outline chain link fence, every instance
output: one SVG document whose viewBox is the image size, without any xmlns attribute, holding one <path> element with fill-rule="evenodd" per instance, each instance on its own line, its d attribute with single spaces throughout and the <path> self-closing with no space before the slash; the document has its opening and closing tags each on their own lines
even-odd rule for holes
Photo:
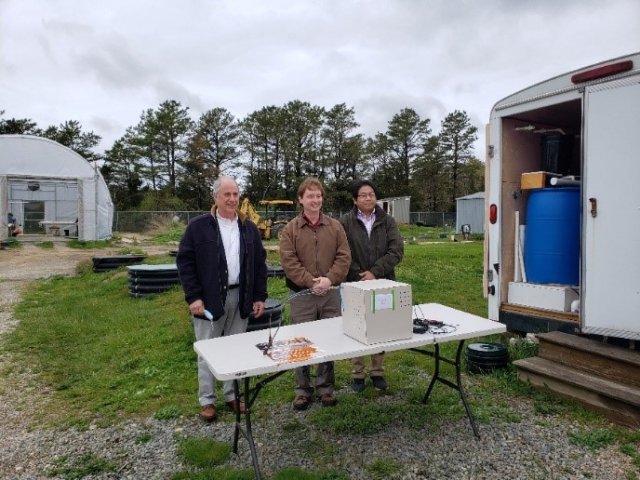
<svg viewBox="0 0 640 480">
<path fill-rule="evenodd" d="M 451 227 L 455 228 L 456 222 L 456 212 L 410 212 L 410 223 L 415 225 L 431 227 Z"/>
<path fill-rule="evenodd" d="M 193 218 L 207 212 L 203 211 L 114 211 L 113 231 L 118 232 L 123 232 L 140 233 L 164 226 L 174 223 L 181 223 L 185 225 Z"/>
<path fill-rule="evenodd" d="M 193 218 L 209 211 L 115 211 L 114 216 L 113 231 L 118 232 L 123 232 L 140 233 L 151 230 L 174 223 L 181 223 L 185 225 Z M 418 226 L 437 227 L 455 227 L 456 223 L 456 213 L 446 212 L 410 212 L 410 223 Z M 288 212 L 278 212 L 278 218 L 285 216 L 293 218 L 297 214 L 297 210 Z M 346 212 L 337 212 L 325 212 L 336 219 Z"/>
</svg>

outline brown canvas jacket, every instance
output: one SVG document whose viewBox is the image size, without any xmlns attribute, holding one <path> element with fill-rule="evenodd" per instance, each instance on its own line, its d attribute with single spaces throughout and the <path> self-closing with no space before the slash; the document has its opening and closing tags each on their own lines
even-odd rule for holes
<svg viewBox="0 0 640 480">
<path fill-rule="evenodd" d="M 338 221 L 321 213 L 319 225 L 315 230 L 311 228 L 301 213 L 283 228 L 280 243 L 280 252 L 281 264 L 287 278 L 287 286 L 294 290 L 299 290 L 313 287 L 313 278 L 326 276 L 334 286 L 338 285 L 346 279 L 351 261 L 351 255 L 347 238 L 344 230 Z"/>
</svg>

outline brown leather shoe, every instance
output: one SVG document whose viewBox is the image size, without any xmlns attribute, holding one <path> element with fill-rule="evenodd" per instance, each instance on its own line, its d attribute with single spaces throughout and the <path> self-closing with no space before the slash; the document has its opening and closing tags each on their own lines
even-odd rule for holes
<svg viewBox="0 0 640 480">
<path fill-rule="evenodd" d="M 337 400 L 335 396 L 331 393 L 324 393 L 326 394 L 322 394 L 320 399 L 323 407 L 332 407 L 336 405 L 337 404 Z"/>
<path fill-rule="evenodd" d="M 299 411 L 306 410 L 311 402 L 311 398 L 308 396 L 303 395 L 300 395 L 296 396 L 292 404 L 294 409 Z"/>
<path fill-rule="evenodd" d="M 235 413 L 237 413 L 236 410 L 236 401 L 228 401 L 224 403 L 226 403 L 227 407 Z M 245 402 L 240 401 L 239 404 L 239 412 L 243 414 L 244 413 L 246 412 Z"/>
<path fill-rule="evenodd" d="M 215 405 L 211 404 L 208 404 L 201 407 L 201 410 L 199 415 L 201 419 L 205 421 L 210 422 L 216 419 L 217 417 L 217 411 Z"/>
</svg>

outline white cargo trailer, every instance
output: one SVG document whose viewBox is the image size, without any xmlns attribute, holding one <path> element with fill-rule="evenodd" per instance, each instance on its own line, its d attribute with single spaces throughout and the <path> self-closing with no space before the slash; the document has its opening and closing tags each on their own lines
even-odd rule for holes
<svg viewBox="0 0 640 480">
<path fill-rule="evenodd" d="M 487 134 L 486 178 L 485 281 L 489 319 L 503 321 L 511 331 L 528 332 L 565 331 L 635 340 L 640 339 L 640 52 L 558 76 L 526 88 L 499 101 L 492 109 Z"/>
</svg>

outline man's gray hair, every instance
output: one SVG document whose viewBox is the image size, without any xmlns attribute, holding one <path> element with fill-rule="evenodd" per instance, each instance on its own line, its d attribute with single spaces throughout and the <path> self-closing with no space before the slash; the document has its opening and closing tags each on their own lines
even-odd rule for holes
<svg viewBox="0 0 640 480">
<path fill-rule="evenodd" d="M 214 182 L 212 188 L 213 193 L 213 197 L 215 197 L 220 190 L 222 183 L 226 181 L 230 181 L 234 183 L 235 184 L 237 188 L 239 188 L 236 181 L 234 177 L 228 176 L 219 176 Z"/>
</svg>

